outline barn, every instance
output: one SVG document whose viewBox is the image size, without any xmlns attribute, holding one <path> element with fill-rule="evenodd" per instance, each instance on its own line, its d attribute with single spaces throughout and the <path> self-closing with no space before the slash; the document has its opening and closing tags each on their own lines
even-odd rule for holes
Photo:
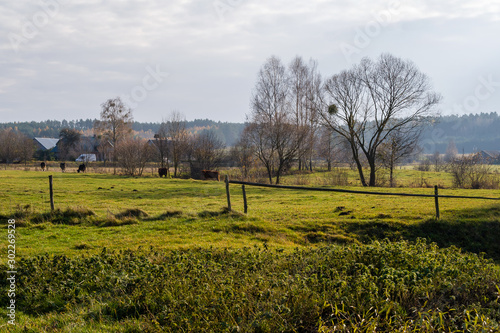
<svg viewBox="0 0 500 333">
<path fill-rule="evenodd" d="M 35 137 L 33 140 L 35 144 L 36 150 L 36 154 L 38 159 L 43 160 L 57 159 L 58 150 L 57 145 L 60 139 L 56 138 L 45 138 Z"/>
</svg>

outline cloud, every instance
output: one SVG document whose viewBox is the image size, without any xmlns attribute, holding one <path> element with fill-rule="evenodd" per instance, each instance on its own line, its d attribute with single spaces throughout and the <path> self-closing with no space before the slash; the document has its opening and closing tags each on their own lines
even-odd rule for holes
<svg viewBox="0 0 500 333">
<path fill-rule="evenodd" d="M 498 30 L 499 1 L 394 2 L 377 0 L 341 1 L 318 0 L 314 1 L 214 0 L 205 1 L 177 0 L 170 1 L 144 0 L 125 1 L 121 0 L 43 0 L 47 4 L 58 3 L 49 11 L 37 1 L 13 1 L 0 4 L 0 88 L 2 120 L 39 120 L 48 118 L 67 119 L 98 117 L 101 103 L 108 98 L 130 93 L 135 87 L 141 87 L 149 68 L 159 67 L 170 75 L 136 105 L 135 118 L 142 121 L 158 121 L 173 109 L 178 109 L 189 118 L 212 118 L 216 120 L 243 121 L 248 110 L 250 94 L 259 68 L 270 55 L 278 55 L 287 64 L 295 55 L 317 59 L 323 75 L 328 76 L 351 65 L 342 54 L 339 46 L 343 43 L 352 44 L 356 34 L 370 22 L 379 19 L 392 9 L 390 17 L 379 33 L 356 56 L 355 61 L 364 56 L 375 57 L 384 51 L 413 60 L 435 80 L 437 88 L 445 89 L 447 99 L 460 100 L 460 92 L 466 94 L 470 87 L 457 78 L 461 69 L 465 80 L 472 81 L 484 73 L 494 71 L 500 51 L 496 45 L 494 32 Z M 14 34 L 23 38 L 15 51 L 10 38 Z M 30 24 L 35 26 L 35 32 L 27 29 Z M 491 104 L 500 98 L 492 97 Z"/>
</svg>

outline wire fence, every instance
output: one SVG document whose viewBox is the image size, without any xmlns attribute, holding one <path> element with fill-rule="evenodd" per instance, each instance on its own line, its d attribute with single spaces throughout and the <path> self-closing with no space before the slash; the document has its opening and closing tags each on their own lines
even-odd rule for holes
<svg viewBox="0 0 500 333">
<path fill-rule="evenodd" d="M 479 196 L 467 196 L 445 195 L 439 195 L 438 185 L 434 187 L 434 194 L 397 193 L 391 192 L 367 191 L 355 190 L 339 189 L 312 187 L 307 187 L 283 185 L 277 185 L 238 181 L 231 181 L 227 175 L 225 179 L 226 187 L 226 193 L 228 205 L 228 210 L 232 211 L 229 186 L 231 184 L 242 185 L 244 204 L 244 209 L 245 215 L 248 211 L 248 207 L 245 186 L 250 186 L 271 188 L 295 190 L 310 191 L 333 192 L 367 195 L 388 196 L 401 196 L 412 197 L 435 198 L 436 219 L 440 219 L 439 198 L 469 199 L 474 200 L 485 200 L 500 201 L 500 198 L 485 197 Z"/>
</svg>

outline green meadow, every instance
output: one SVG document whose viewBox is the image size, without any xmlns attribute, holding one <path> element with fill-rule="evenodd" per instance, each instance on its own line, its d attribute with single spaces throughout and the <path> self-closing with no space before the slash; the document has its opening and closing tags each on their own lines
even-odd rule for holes
<svg viewBox="0 0 500 333">
<path fill-rule="evenodd" d="M 233 212 L 227 212 L 225 183 L 161 178 L 153 176 L 135 177 L 90 173 L 1 170 L 0 214 L 5 236 L 0 244 L 2 266 L 7 267 L 7 219 L 16 219 L 16 256 L 19 278 L 17 331 L 79 332 L 96 331 L 150 332 L 169 331 L 288 332 L 385 331 L 417 332 L 448 331 L 496 331 L 500 321 L 500 240 L 500 201 L 440 198 L 441 219 L 435 219 L 434 198 L 384 196 L 274 189 L 247 186 L 248 213 L 244 215 L 241 185 L 230 185 Z M 426 186 L 439 185 L 441 195 L 500 197 L 499 190 L 461 190 L 452 188 L 448 174 L 399 169 L 397 173 L 398 187 L 366 189 L 357 185 L 353 172 L 349 171 L 349 186 L 336 188 L 386 192 L 433 194 L 435 189 Z M 331 187 L 334 171 L 288 175 L 282 183 L 309 186 Z M 55 211 L 50 211 L 48 175 L 53 175 Z M 0 297 L 2 304 L 9 301 L 4 291 Z M 0 324 L 0 331 L 13 328 L 5 325 Z M 2 288 L 8 287 L 2 275 Z"/>
</svg>

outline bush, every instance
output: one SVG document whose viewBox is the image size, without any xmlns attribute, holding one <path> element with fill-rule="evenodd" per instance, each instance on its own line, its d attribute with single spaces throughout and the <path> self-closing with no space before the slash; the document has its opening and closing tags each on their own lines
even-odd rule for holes
<svg viewBox="0 0 500 333">
<path fill-rule="evenodd" d="M 134 175 L 141 176 L 143 172 L 147 162 L 152 158 L 153 154 L 153 148 L 149 145 L 147 141 L 138 138 L 134 138 L 122 142 L 117 146 L 116 151 L 118 162 L 122 169 L 122 172 L 127 175 L 134 176 Z"/>
<path fill-rule="evenodd" d="M 492 174 L 492 167 L 481 163 L 480 155 L 474 154 L 475 155 L 463 156 L 454 159 L 449 163 L 448 168 L 453 177 L 453 186 L 460 188 L 483 189 L 499 189 L 500 180 L 498 176 Z"/>
<path fill-rule="evenodd" d="M 426 172 L 430 171 L 431 167 L 431 162 L 427 157 L 426 159 L 422 161 L 415 167 L 417 171 L 421 171 Z"/>
<path fill-rule="evenodd" d="M 345 169 L 337 168 L 332 171 L 326 173 L 325 182 L 324 180 L 325 185 L 342 186 L 347 186 L 348 184 L 348 173 Z"/>
<path fill-rule="evenodd" d="M 103 325 L 127 323 L 129 331 L 139 331 L 144 325 L 153 323 L 156 331 L 223 332 L 235 331 L 262 332 L 300 331 L 304 332 L 403 331 L 463 331 L 467 328 L 476 331 L 499 331 L 500 307 L 498 303 L 500 274 L 499 267 L 480 256 L 462 253 L 456 248 L 440 249 L 423 241 L 414 243 L 385 241 L 366 245 L 332 246 L 299 250 L 288 252 L 246 248 L 237 250 L 197 249 L 162 252 L 149 250 L 110 252 L 105 249 L 98 255 L 71 259 L 65 256 L 42 256 L 20 261 L 17 268 L 17 288 L 24 291 L 18 295 L 16 305 L 32 316 L 45 316 L 47 321 L 59 312 L 72 313 Z M 0 279 L 0 288 L 7 288 L 6 272 L 8 267 L 3 267 Z M 0 302 L 7 304 L 7 293 L 1 293 Z"/>
</svg>

